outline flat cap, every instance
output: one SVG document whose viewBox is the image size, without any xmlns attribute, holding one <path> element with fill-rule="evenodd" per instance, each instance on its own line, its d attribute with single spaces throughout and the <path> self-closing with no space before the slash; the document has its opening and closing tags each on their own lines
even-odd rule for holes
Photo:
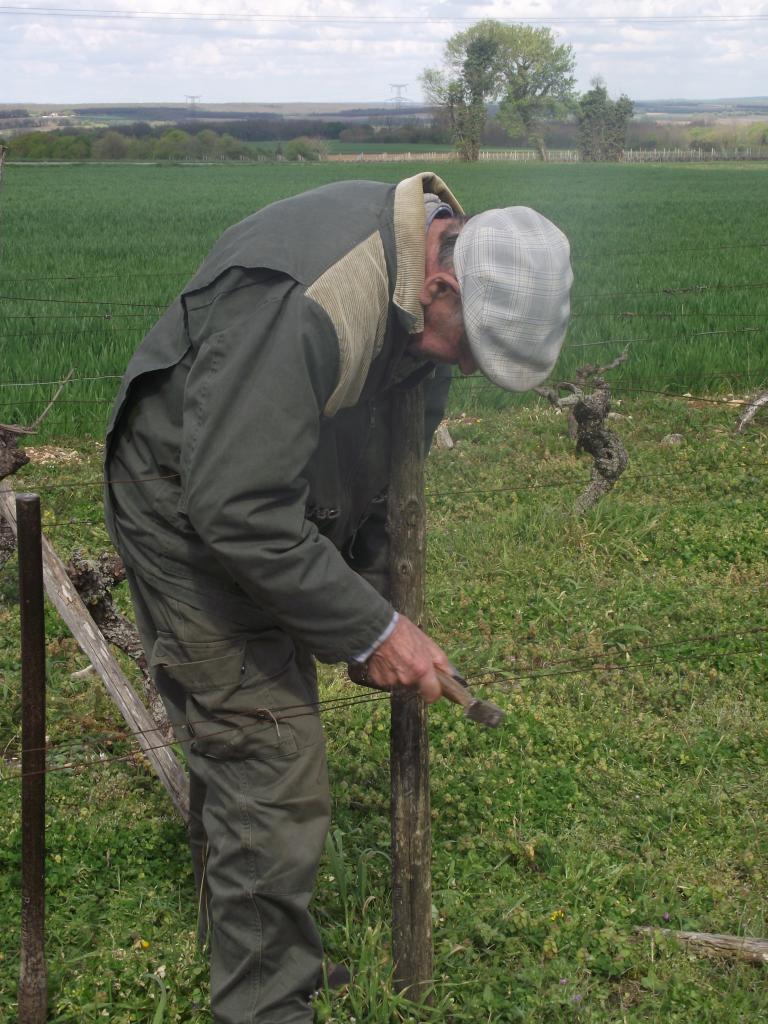
<svg viewBox="0 0 768 1024">
<path fill-rule="evenodd" d="M 472 217 L 460 232 L 455 246 L 454 267 L 460 289 L 465 327 L 471 351 L 484 375 L 507 391 L 525 391 L 542 383 L 552 370 L 564 341 L 570 310 L 569 294 L 573 278 L 570 262 L 570 247 L 566 237 L 551 221 L 530 208 L 517 206 L 487 211 Z"/>
</svg>

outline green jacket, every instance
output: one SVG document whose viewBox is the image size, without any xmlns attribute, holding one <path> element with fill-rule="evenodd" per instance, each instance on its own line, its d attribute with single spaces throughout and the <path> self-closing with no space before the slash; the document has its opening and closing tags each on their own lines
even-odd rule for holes
<svg viewBox="0 0 768 1024">
<path fill-rule="evenodd" d="M 202 590 L 221 607 L 248 602 L 262 619 L 279 625 L 325 661 L 343 661 L 368 648 L 391 620 L 380 547 L 371 537 L 383 534 L 383 497 L 388 483 L 390 446 L 389 418 L 393 389 L 418 379 L 432 367 L 406 354 L 409 335 L 423 330 L 423 314 L 418 299 L 425 266 L 424 193 L 433 192 L 459 212 L 461 208 L 440 178 L 422 173 L 395 186 L 363 181 L 337 183 L 273 204 L 226 231 L 184 291 L 147 336 L 127 368 L 107 432 L 106 479 L 132 482 L 106 486 L 105 507 L 109 533 L 127 565 L 166 592 L 188 601 Z"/>
</svg>

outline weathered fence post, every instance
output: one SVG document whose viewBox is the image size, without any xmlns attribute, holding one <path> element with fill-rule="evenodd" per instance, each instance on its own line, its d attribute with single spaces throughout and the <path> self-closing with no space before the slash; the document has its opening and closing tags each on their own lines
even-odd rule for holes
<svg viewBox="0 0 768 1024">
<path fill-rule="evenodd" d="M 426 706 L 409 688 L 397 687 L 391 698 L 391 806 L 392 828 L 392 948 L 396 989 L 416 1001 L 429 998 L 433 974 L 431 903 L 431 828 L 429 782 L 429 759 Z M 395 607 L 418 625 L 423 619 L 426 537 L 423 477 L 424 409 L 422 386 L 398 393 L 393 408 L 391 472 L 388 514 L 390 541 L 391 598 Z"/>
<path fill-rule="evenodd" d="M 20 1024 L 43 1024 L 47 1016 L 47 980 L 44 925 L 45 915 L 45 648 L 40 504 L 38 495 L 20 493 L 16 498 L 20 596 L 22 684 L 22 892 L 20 970 L 18 1000 Z"/>
</svg>

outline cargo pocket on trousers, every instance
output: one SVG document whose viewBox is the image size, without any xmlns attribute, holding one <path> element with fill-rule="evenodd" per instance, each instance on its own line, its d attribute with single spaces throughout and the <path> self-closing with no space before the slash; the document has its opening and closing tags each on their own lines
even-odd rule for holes
<svg viewBox="0 0 768 1024">
<path fill-rule="evenodd" d="M 294 697 L 299 680 L 291 640 L 279 630 L 268 630 L 258 635 L 203 642 L 180 641 L 170 634 L 159 634 L 151 655 L 150 664 L 153 669 L 160 669 L 182 688 L 185 698 L 187 734 L 192 740 L 191 749 L 198 754 L 218 759 L 272 758 L 295 754 L 298 749 L 293 729 L 287 721 L 280 721 L 280 708 L 296 704 Z"/>
</svg>

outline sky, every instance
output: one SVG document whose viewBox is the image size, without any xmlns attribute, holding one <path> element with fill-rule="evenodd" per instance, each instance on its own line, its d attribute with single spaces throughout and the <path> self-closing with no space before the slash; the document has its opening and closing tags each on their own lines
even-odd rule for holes
<svg viewBox="0 0 768 1024">
<path fill-rule="evenodd" d="M 516 2 L 468 3 L 383 0 L 373 3 L 344 0 L 265 0 L 259 4 L 231 0 L 69 0 L 75 6 L 42 6 L 43 0 L 13 6 L 0 2 L 0 104 L 182 102 L 192 94 L 202 103 L 385 102 L 399 94 L 413 103 L 423 99 L 418 77 L 424 68 L 440 66 L 445 41 L 482 17 L 551 27 L 559 42 L 571 44 L 576 59 L 577 89 L 584 91 L 595 76 L 602 76 L 611 95 L 625 93 L 635 100 L 674 98 L 698 99 L 768 95 L 768 3 L 757 0 L 716 0 L 702 4 L 673 0 L 531 0 Z"/>
</svg>

